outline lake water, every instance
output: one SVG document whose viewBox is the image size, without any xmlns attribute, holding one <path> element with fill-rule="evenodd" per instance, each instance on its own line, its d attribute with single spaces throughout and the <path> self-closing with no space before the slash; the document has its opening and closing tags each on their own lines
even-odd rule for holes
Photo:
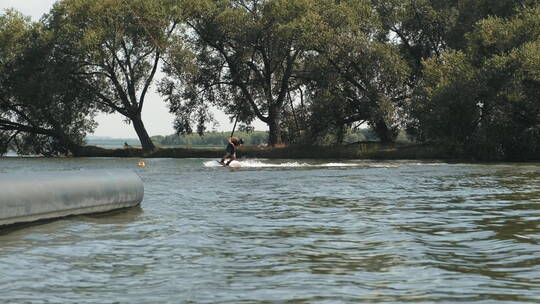
<svg viewBox="0 0 540 304">
<path fill-rule="evenodd" d="M 114 214 L 73 217 L 23 228 L 0 231 L 0 303 L 343 303 L 358 302 L 383 303 L 540 303 L 540 164 L 450 164 L 438 162 L 399 161 L 350 161 L 244 160 L 241 167 L 225 168 L 208 159 L 147 159 L 145 168 L 138 168 L 139 159 L 42 159 L 2 158 L 0 162 L 0 172 L 51 170 L 82 170 L 112 168 L 130 168 L 137 172 L 145 182 L 145 197 L 141 207 Z"/>
</svg>

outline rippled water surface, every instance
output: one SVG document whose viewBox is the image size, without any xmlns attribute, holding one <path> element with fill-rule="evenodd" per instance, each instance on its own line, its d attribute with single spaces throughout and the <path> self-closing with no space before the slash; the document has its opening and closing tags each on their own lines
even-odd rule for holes
<svg viewBox="0 0 540 304">
<path fill-rule="evenodd" d="M 483 165 L 404 161 L 394 162 L 356 161 L 338 162 L 249 160 L 233 168 L 222 168 L 210 159 L 147 159 L 145 168 L 136 167 L 139 159 L 28 159 L 0 158 L 0 172 L 51 170 L 82 170 L 112 168 L 132 168 L 145 182 L 145 197 L 141 207 L 107 215 L 74 217 L 27 227 L 0 231 L 0 303 L 257 303 L 261 302 L 324 303 L 368 302 L 373 303 L 540 303 L 540 164 L 495 164 Z"/>
</svg>

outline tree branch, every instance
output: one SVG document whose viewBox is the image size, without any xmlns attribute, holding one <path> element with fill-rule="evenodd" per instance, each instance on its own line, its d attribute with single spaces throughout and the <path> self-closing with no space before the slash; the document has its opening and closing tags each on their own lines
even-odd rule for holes
<svg viewBox="0 0 540 304">
<path fill-rule="evenodd" d="M 129 96 L 133 105 L 137 105 L 137 101 L 136 97 L 135 86 L 136 79 L 135 78 L 133 67 L 131 63 L 131 51 L 127 49 L 127 47 L 123 38 L 121 41 L 122 48 L 125 54 L 126 58 L 126 62 L 127 70 L 128 70 L 126 74 L 126 82 Z M 127 73 L 128 73 L 129 73 L 129 77 L 127 77 Z"/>
<path fill-rule="evenodd" d="M 213 41 L 214 40 L 205 39 L 206 37 L 200 31 L 196 26 L 188 22 L 188 25 L 194 29 L 204 42 L 219 52 L 223 57 L 227 63 L 233 77 L 233 81 L 234 85 L 240 89 L 246 98 L 254 113 L 260 120 L 266 123 L 269 123 L 269 119 L 263 115 L 254 100 L 245 83 L 240 80 L 239 73 L 232 61 L 224 49 Z"/>
<path fill-rule="evenodd" d="M 129 99 L 120 83 L 117 78 L 113 68 L 109 65 L 109 79 L 112 81 L 115 88 L 119 96 L 121 101 L 124 105 L 126 109 L 130 109 L 134 107 L 136 107 L 136 105 L 132 105 L 129 100 Z"/>
<path fill-rule="evenodd" d="M 56 137 L 57 133 L 51 130 L 45 129 L 40 127 L 24 125 L 24 124 L 17 123 L 2 119 L 0 119 L 0 130 L 11 131 L 17 131 L 30 133 L 46 135 Z"/>
<path fill-rule="evenodd" d="M 277 101 L 277 106 L 281 107 L 284 101 L 286 95 L 288 91 L 289 80 L 292 73 L 292 68 L 296 59 L 300 52 L 301 51 L 296 51 L 293 55 L 289 54 L 289 55 L 286 62 L 286 68 L 282 78 L 281 83 L 280 91 L 277 98 L 276 103 Z"/>
<path fill-rule="evenodd" d="M 139 100 L 138 112 L 140 113 L 142 110 L 145 99 L 145 96 L 150 85 L 151 84 L 156 72 L 159 62 L 161 55 L 160 56 L 160 52 L 156 47 L 156 50 L 154 62 L 153 67 L 151 73 L 147 79 L 146 80 L 142 91 Z"/>
<path fill-rule="evenodd" d="M 113 101 L 106 96 L 100 92 L 96 92 L 97 95 L 101 100 L 103 104 L 114 109 L 116 111 L 125 116 L 129 118 L 131 116 L 128 110 L 120 107 L 116 105 Z"/>
</svg>

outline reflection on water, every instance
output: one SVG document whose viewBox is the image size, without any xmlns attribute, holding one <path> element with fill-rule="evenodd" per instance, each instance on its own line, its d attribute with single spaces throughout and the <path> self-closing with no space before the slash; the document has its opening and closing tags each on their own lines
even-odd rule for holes
<svg viewBox="0 0 540 304">
<path fill-rule="evenodd" d="M 242 160 L 235 169 L 216 167 L 212 160 L 190 159 L 148 159 L 146 168 L 137 168 L 138 159 L 0 159 L 0 172 L 48 170 L 82 170 L 106 168 L 132 168 L 145 181 L 145 197 L 142 207 L 93 216 L 78 216 L 0 232 L 0 280 L 2 303 L 218 303 L 261 302 L 328 303 L 343 302 L 532 303 L 540 303 L 540 164 L 506 164 L 484 165 L 397 161 L 391 162 L 356 161 L 340 162 Z"/>
</svg>

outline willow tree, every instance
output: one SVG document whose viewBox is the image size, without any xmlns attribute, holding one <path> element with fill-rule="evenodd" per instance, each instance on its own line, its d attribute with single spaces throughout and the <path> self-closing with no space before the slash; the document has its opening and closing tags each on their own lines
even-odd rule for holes
<svg viewBox="0 0 540 304">
<path fill-rule="evenodd" d="M 87 133 L 93 130 L 95 126 L 93 118 L 96 111 L 95 96 L 84 86 L 75 81 L 69 76 L 74 64 L 70 57 L 66 57 L 56 52 L 56 46 L 40 24 L 32 22 L 15 11 L 8 11 L 0 17 L 0 134 L 0 153 L 4 153 L 8 147 L 22 154 L 28 153 L 49 155 L 58 154 L 77 153 Z"/>
<path fill-rule="evenodd" d="M 422 76 L 422 61 L 432 57 L 438 57 L 448 49 L 463 50 L 467 47 L 467 33 L 471 32 L 477 22 L 489 16 L 496 16 L 507 18 L 523 7 L 536 4 L 538 0 L 460 0 L 456 1 L 436 0 L 373 0 L 374 6 L 378 13 L 385 31 L 390 33 L 393 40 L 398 43 L 401 52 L 410 64 L 413 71 L 412 76 L 412 81 L 420 80 Z"/>
<path fill-rule="evenodd" d="M 315 0 L 271 0 L 267 1 L 247 0 L 197 0 L 188 5 L 190 9 L 187 19 L 188 30 L 186 39 L 194 55 L 189 69 L 186 68 L 185 55 L 177 59 L 174 55 L 165 71 L 172 77 L 163 83 L 161 90 L 169 99 L 171 111 L 177 114 L 178 119 L 176 125 L 179 132 L 190 131 L 193 120 L 201 126 L 208 118 L 207 104 L 216 105 L 243 122 L 249 122 L 257 118 L 266 123 L 269 128 L 269 144 L 274 145 L 282 143 L 282 116 L 292 81 L 301 68 L 300 61 L 306 49 L 305 32 L 309 30 L 309 20 Z"/>
<path fill-rule="evenodd" d="M 315 51 L 305 65 L 309 67 L 311 97 L 316 111 L 312 117 L 318 120 L 327 113 L 334 113 L 332 118 L 337 127 L 359 123 L 368 123 L 383 142 L 390 142 L 394 140 L 401 122 L 403 105 L 409 96 L 409 88 L 407 84 L 409 69 L 396 46 L 385 39 L 387 32 L 381 25 L 380 18 L 369 0 L 345 0 L 337 1 L 318 1 L 318 9 L 319 21 L 309 44 Z"/>
<path fill-rule="evenodd" d="M 8 128 L 8 124 L 16 123 L 9 112 L 8 105 L 10 98 L 10 92 L 6 85 L 6 81 L 11 62 L 13 62 L 16 54 L 21 52 L 25 48 L 25 44 L 28 40 L 28 33 L 30 32 L 31 26 L 29 19 L 25 19 L 21 14 L 11 10 L 6 10 L 0 14 L 0 141 L 0 155 L 6 152 L 10 143 L 16 135 L 16 130 L 12 130 L 12 127 Z"/>
<path fill-rule="evenodd" d="M 141 116 L 149 88 L 153 82 L 160 62 L 167 48 L 169 38 L 177 26 L 179 13 L 175 1 L 163 0 L 62 0 L 56 3 L 44 22 L 61 47 L 58 51 L 71 56 L 76 63 L 76 70 L 71 76 L 82 84 L 88 84 L 88 88 L 94 92 L 103 108 L 108 112 L 117 112 L 124 116 L 127 122 L 132 122 L 145 152 L 156 149 L 147 132 Z"/>
<path fill-rule="evenodd" d="M 417 132 L 423 140 L 430 141 L 462 153 L 484 159 L 496 159 L 523 160 L 538 159 L 540 154 L 540 104 L 538 100 L 540 86 L 540 5 L 522 8 L 511 18 L 489 17 L 478 22 L 473 31 L 467 35 L 467 48 L 462 51 L 448 51 L 442 54 L 440 58 L 432 58 L 424 62 L 425 72 L 424 81 L 417 94 L 412 112 L 417 124 Z"/>
</svg>

